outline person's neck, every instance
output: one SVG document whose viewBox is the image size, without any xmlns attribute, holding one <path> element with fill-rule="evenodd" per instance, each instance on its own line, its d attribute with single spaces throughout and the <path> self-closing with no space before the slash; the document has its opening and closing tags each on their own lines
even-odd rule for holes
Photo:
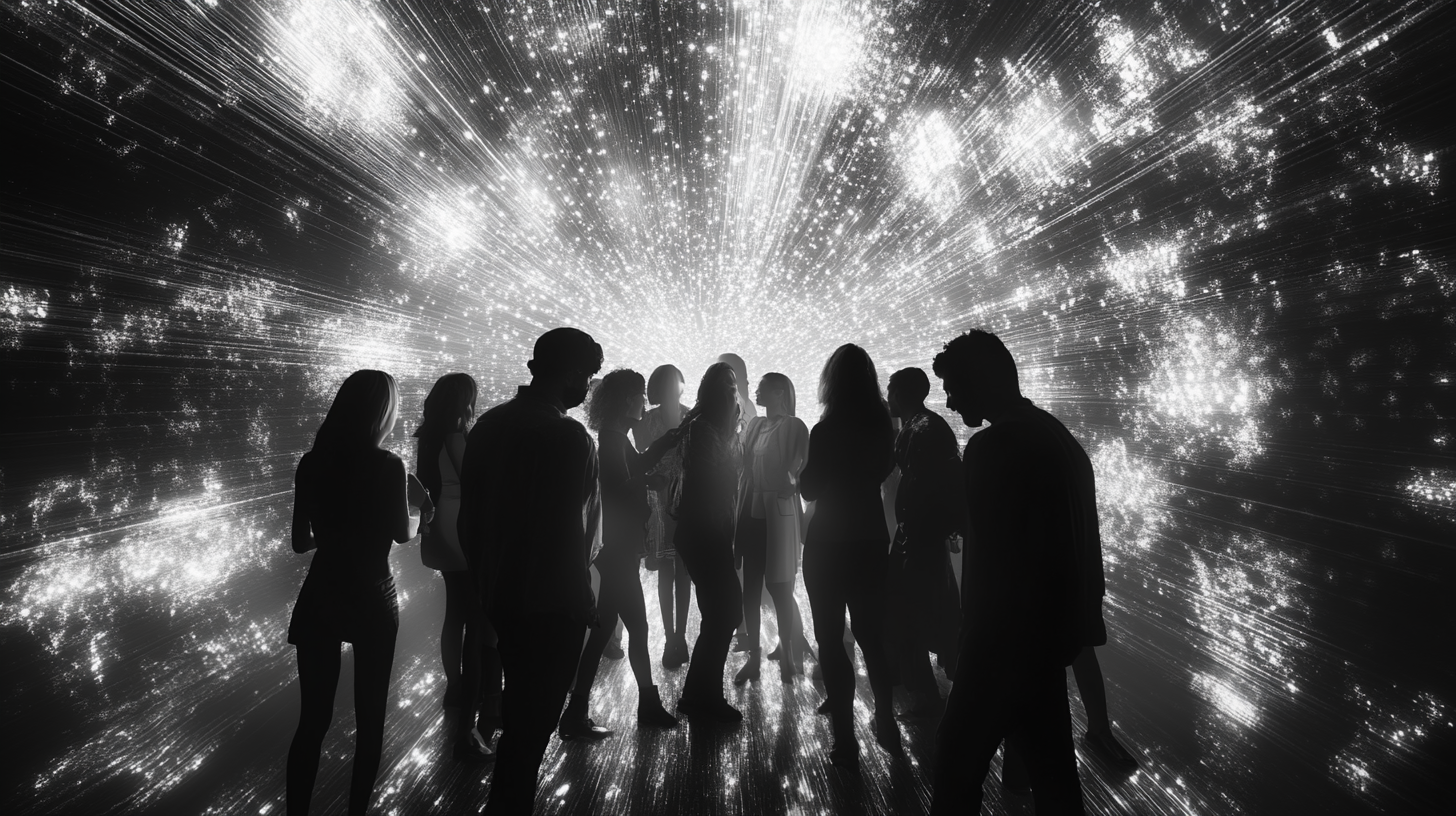
<svg viewBox="0 0 1456 816">
<path fill-rule="evenodd" d="M 922 413 L 927 412 L 927 409 L 924 403 L 919 403 L 905 408 L 901 413 L 902 422 L 907 422 Z"/>
<path fill-rule="evenodd" d="M 1018 393 L 1013 393 L 997 399 L 988 409 L 986 419 L 987 423 L 994 425 L 1007 419 L 1024 403 L 1024 398 Z"/>
<path fill-rule="evenodd" d="M 564 403 L 561 383 L 555 379 L 535 377 L 526 388 L 526 393 L 533 398 L 551 405 L 564 413 L 566 409 Z"/>
<path fill-rule="evenodd" d="M 787 416 L 787 412 L 782 406 L 767 406 L 765 409 L 765 419 L 776 419 Z"/>
<path fill-rule="evenodd" d="M 604 424 L 604 430 L 611 431 L 626 435 L 632 426 L 632 419 L 625 417 L 609 418 Z"/>
<path fill-rule="evenodd" d="M 684 412 L 680 400 L 673 400 L 661 405 L 660 409 L 664 417 L 671 424 L 675 425 L 680 422 Z"/>
</svg>

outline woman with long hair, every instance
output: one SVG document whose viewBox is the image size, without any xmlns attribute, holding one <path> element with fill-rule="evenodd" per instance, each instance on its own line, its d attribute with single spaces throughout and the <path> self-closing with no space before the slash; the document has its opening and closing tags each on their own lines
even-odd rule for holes
<svg viewBox="0 0 1456 816">
<path fill-rule="evenodd" d="M 368 807 L 381 758 L 388 688 L 398 625 L 397 594 L 387 561 L 391 545 L 412 540 L 421 521 L 431 518 L 434 509 L 422 484 L 407 472 L 401 458 L 381 447 L 396 423 L 399 393 L 394 379 L 383 371 L 363 370 L 350 375 L 341 386 L 310 449 L 297 467 L 291 546 L 298 554 L 317 549 L 292 614 L 287 641 L 296 646 L 302 701 L 299 724 L 287 757 L 287 813 L 307 814 L 322 744 L 332 718 L 334 694 L 340 672 L 342 643 L 353 643 L 357 734 L 348 813 L 363 814 Z"/>
<path fill-rule="evenodd" d="M 738 415 L 736 378 L 731 365 L 720 361 L 710 366 L 701 379 L 695 406 L 686 418 L 683 439 L 683 473 L 676 501 L 674 545 L 688 571 L 697 592 L 701 622 L 677 711 L 717 722 L 741 722 L 742 714 L 724 699 L 723 672 L 733 634 L 741 619 L 741 588 L 733 565 L 732 542 L 740 453 L 736 430 Z"/>
<path fill-rule="evenodd" d="M 673 447 L 651 472 L 662 476 L 661 487 L 647 491 L 650 514 L 647 525 L 646 550 L 650 568 L 656 566 L 658 594 L 665 641 L 662 664 L 666 669 L 677 669 L 689 660 L 689 649 L 685 638 L 691 593 L 691 580 L 672 543 L 677 521 L 667 512 L 670 483 L 681 475 L 682 460 L 679 449 Z M 642 419 L 633 424 L 632 435 L 638 451 L 642 453 L 671 430 L 678 428 L 688 411 L 681 403 L 684 381 L 681 371 L 674 365 L 666 364 L 657 367 L 647 380 L 647 401 L 655 407 L 645 412 Z"/>
<path fill-rule="evenodd" d="M 754 400 L 766 413 L 749 420 L 745 430 L 742 475 L 740 480 L 735 545 L 743 570 L 743 636 L 749 658 L 733 679 L 736 685 L 760 678 L 760 610 L 765 582 L 778 619 L 780 672 L 782 682 L 791 682 L 801 658 L 802 622 L 793 592 L 798 569 L 802 524 L 802 508 L 797 481 L 808 455 L 809 430 L 796 415 L 796 393 L 791 379 L 773 371 L 761 377 Z"/>
<path fill-rule="evenodd" d="M 854 670 L 842 642 L 845 610 L 852 616 L 853 633 L 863 653 L 875 702 L 874 730 L 877 742 L 888 751 L 899 752 L 900 738 L 893 709 L 893 671 L 882 644 L 889 537 L 881 504 L 880 487 L 894 467 L 893 428 L 870 356 L 855 344 L 844 344 L 830 356 L 822 372 L 818 396 L 824 411 L 810 435 L 808 460 L 799 480 L 804 498 L 817 503 L 806 533 L 803 569 L 813 617 L 834 742 L 829 759 L 838 767 L 857 768 L 859 749 L 853 727 Z"/>
<path fill-rule="evenodd" d="M 666 433 L 644 453 L 638 453 L 626 436 L 633 422 L 641 420 L 645 401 L 645 381 L 639 373 L 626 369 L 609 372 L 592 393 L 587 412 L 588 426 L 598 432 L 602 513 L 602 547 L 594 561 L 601 578 L 597 600 L 598 626 L 592 630 L 579 663 L 575 689 L 558 724 L 561 739 L 598 739 L 612 732 L 597 726 L 588 715 L 590 693 L 603 653 L 619 618 L 623 621 L 628 637 L 627 657 L 638 686 L 637 722 L 648 726 L 673 727 L 678 721 L 662 707 L 657 686 L 653 683 L 648 645 L 649 631 L 639 572 L 649 511 L 647 496 L 649 489 L 666 482 L 664 476 L 648 474 L 661 458 L 678 443 L 677 431 Z"/>
<path fill-rule="evenodd" d="M 421 555 L 424 566 L 440 571 L 447 592 L 440 647 L 446 685 L 443 702 L 448 738 L 456 759 L 485 759 L 491 755 L 486 736 L 475 725 L 476 712 L 499 718 L 501 671 L 494 635 L 479 606 L 457 530 L 461 502 L 460 473 L 465 447 L 465 435 L 473 418 L 478 391 L 476 383 L 467 373 L 450 373 L 438 379 L 423 403 L 423 422 L 414 435 L 418 439 L 416 473 L 436 506 L 433 522 L 422 527 Z M 485 703 L 480 699 L 484 683 Z"/>
</svg>

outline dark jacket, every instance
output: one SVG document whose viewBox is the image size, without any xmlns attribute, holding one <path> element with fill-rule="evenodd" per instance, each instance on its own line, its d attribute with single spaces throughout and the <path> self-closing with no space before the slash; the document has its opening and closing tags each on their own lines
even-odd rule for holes
<svg viewBox="0 0 1456 816">
<path fill-rule="evenodd" d="M 936 413 L 924 409 L 907 419 L 895 442 L 895 460 L 903 475 L 895 495 L 896 517 L 904 528 L 910 547 L 943 552 L 944 540 L 955 533 L 964 534 L 966 527 L 963 475 L 957 440 L 948 423 Z"/>
<path fill-rule="evenodd" d="M 486 610 L 528 614 L 561 614 L 588 623 L 596 611 L 589 576 L 591 552 L 601 519 L 598 457 L 595 443 L 584 426 L 523 386 L 515 398 L 484 413 L 469 434 L 461 473 L 462 501 L 458 530 L 468 563 L 478 583 Z"/>
<path fill-rule="evenodd" d="M 1095 605 L 1099 625 L 1103 587 L 1095 497 L 1090 459 L 1060 421 L 1025 400 L 1011 415 L 975 434 L 965 448 L 964 465 L 971 534 L 964 571 L 965 649 L 975 651 L 1017 651 L 1033 659 L 1068 665 L 1087 640 L 1088 616 Z"/>
<path fill-rule="evenodd" d="M 680 444 L 683 457 L 683 471 L 680 496 L 677 503 L 675 543 L 690 546 L 721 544 L 732 546 L 741 453 L 735 428 L 720 429 L 704 416 L 698 416 L 689 423 Z"/>
</svg>

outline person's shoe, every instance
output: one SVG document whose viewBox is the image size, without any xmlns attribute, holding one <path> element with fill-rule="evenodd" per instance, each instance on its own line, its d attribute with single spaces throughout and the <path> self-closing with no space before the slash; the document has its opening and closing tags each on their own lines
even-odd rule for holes
<svg viewBox="0 0 1456 816">
<path fill-rule="evenodd" d="M 857 741 L 851 740 L 847 742 L 836 742 L 830 752 L 830 761 L 833 766 L 845 771 L 858 772 L 860 749 Z"/>
<path fill-rule="evenodd" d="M 685 639 L 681 634 L 669 635 L 664 651 L 662 663 L 663 667 L 670 670 L 675 670 L 689 661 L 690 653 Z"/>
<path fill-rule="evenodd" d="M 779 670 L 782 683 L 792 683 L 795 675 L 801 673 L 801 670 L 797 669 L 793 661 L 789 660 L 779 661 Z"/>
<path fill-rule="evenodd" d="M 639 690 L 639 701 L 637 711 L 637 720 L 639 724 L 653 727 L 670 728 L 678 726 L 678 719 L 665 710 L 661 702 L 658 687 L 654 685 L 647 688 Z"/>
<path fill-rule="evenodd" d="M 685 696 L 680 698 L 677 707 L 679 714 L 684 714 L 690 717 L 699 718 L 725 724 L 740 723 L 743 718 L 741 713 L 721 697 L 715 700 L 698 700 Z"/>
<path fill-rule="evenodd" d="M 822 715 L 829 715 L 831 711 L 830 702 L 827 698 L 816 708 L 816 713 Z"/>
<path fill-rule="evenodd" d="M 892 714 L 876 715 L 874 719 L 874 728 L 876 742 L 889 753 L 898 755 L 903 753 L 903 746 L 898 726 Z"/>
<path fill-rule="evenodd" d="M 766 659 L 773 661 L 778 661 L 781 655 L 782 643 L 781 643 L 765 655 Z"/>
<path fill-rule="evenodd" d="M 1110 730 L 1089 731 L 1085 733 L 1084 738 L 1087 744 L 1091 747 L 1105 760 L 1120 770 L 1130 771 L 1135 770 L 1139 767 L 1138 761 L 1123 747 Z"/>
<path fill-rule="evenodd" d="M 596 725 L 590 717 L 583 715 L 575 715 L 569 712 L 564 714 L 559 723 L 558 732 L 562 740 L 567 741 L 579 739 L 590 741 L 595 741 L 603 739 L 614 734 L 611 730 Z"/>
<path fill-rule="evenodd" d="M 750 648 L 749 640 L 741 633 L 735 634 L 732 652 L 737 653 L 748 651 Z"/>
<path fill-rule="evenodd" d="M 503 730 L 503 719 L 501 713 L 501 704 L 502 698 L 500 694 L 489 694 L 482 698 L 480 710 L 476 722 L 476 727 L 487 740 L 497 731 Z"/>
<path fill-rule="evenodd" d="M 626 655 L 619 641 L 609 641 L 603 653 L 604 657 L 613 660 L 620 660 Z"/>
<path fill-rule="evenodd" d="M 461 738 L 455 742 L 452 749 L 452 756 L 456 760 L 479 763 L 486 762 L 494 758 L 494 754 L 487 742 L 478 729 L 470 728 Z"/>
<path fill-rule="evenodd" d="M 937 717 L 943 712 L 944 702 L 938 695 L 927 692 L 918 692 L 914 694 L 915 705 L 902 716 L 906 719 L 928 719 Z"/>
<path fill-rule="evenodd" d="M 735 675 L 733 679 L 734 685 L 741 686 L 750 681 L 758 681 L 760 677 L 760 650 L 755 648 L 748 651 L 748 658 L 744 665 Z"/>
</svg>

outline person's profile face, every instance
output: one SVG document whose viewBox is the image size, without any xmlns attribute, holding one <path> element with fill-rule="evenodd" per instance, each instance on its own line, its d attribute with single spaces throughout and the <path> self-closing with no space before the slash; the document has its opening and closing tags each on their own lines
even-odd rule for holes
<svg viewBox="0 0 1456 816">
<path fill-rule="evenodd" d="M 775 392 L 769 386 L 766 380 L 761 380 L 755 389 L 754 398 L 754 404 L 761 407 L 768 408 L 769 406 L 768 401 Z"/>
<path fill-rule="evenodd" d="M 943 386 L 947 396 L 947 408 L 959 414 L 964 422 L 969 427 L 979 427 L 983 424 L 985 417 L 974 388 L 968 381 L 957 377 L 943 379 Z"/>
<path fill-rule="evenodd" d="M 568 409 L 581 405 L 586 399 L 590 385 L 591 373 L 584 370 L 577 369 L 573 371 L 567 381 L 562 393 L 563 406 Z"/>
<path fill-rule="evenodd" d="M 892 386 L 887 391 L 886 399 L 888 403 L 890 414 L 892 418 L 901 418 L 903 413 L 901 403 L 899 397 L 899 390 Z"/>
<path fill-rule="evenodd" d="M 680 404 L 685 385 L 680 378 L 679 380 L 671 380 L 666 383 L 666 402 L 674 404 Z"/>
<path fill-rule="evenodd" d="M 628 398 L 626 409 L 627 417 L 631 420 L 636 421 L 642 419 L 646 402 L 645 392 L 634 395 Z"/>
</svg>

